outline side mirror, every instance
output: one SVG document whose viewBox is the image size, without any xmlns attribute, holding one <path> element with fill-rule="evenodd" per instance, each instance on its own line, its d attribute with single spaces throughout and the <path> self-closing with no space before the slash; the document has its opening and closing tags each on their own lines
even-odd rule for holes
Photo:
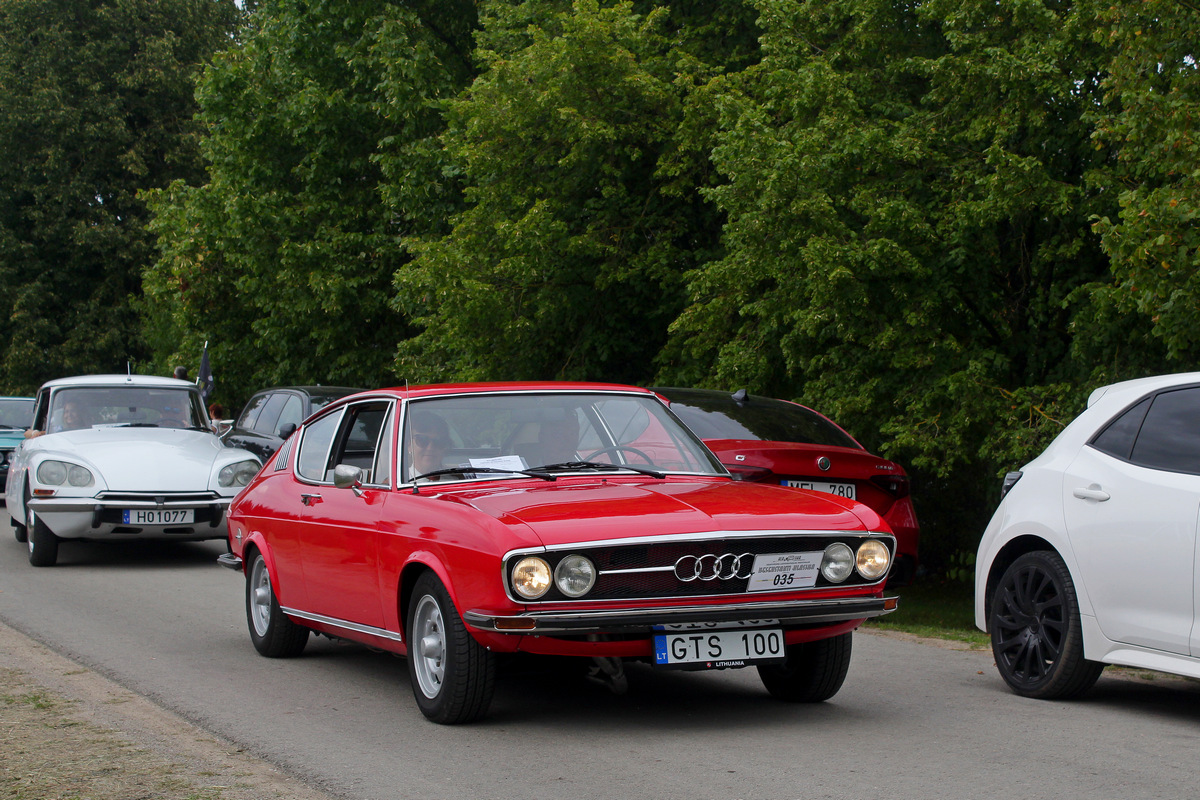
<svg viewBox="0 0 1200 800">
<path fill-rule="evenodd" d="M 363 492 L 362 487 L 362 482 L 363 472 L 361 468 L 343 464 L 338 464 L 334 470 L 334 485 L 339 488 L 350 488 L 357 496 L 361 496 Z"/>
<path fill-rule="evenodd" d="M 286 423 L 279 428 L 277 435 L 282 439 L 286 440 L 294 433 L 297 428 L 296 423 Z"/>
</svg>

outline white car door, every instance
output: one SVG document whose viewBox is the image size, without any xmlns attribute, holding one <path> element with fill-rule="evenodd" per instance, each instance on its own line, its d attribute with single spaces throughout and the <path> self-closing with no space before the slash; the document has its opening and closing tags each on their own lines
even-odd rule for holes
<svg viewBox="0 0 1200 800">
<path fill-rule="evenodd" d="M 1064 519 L 1084 585 L 1104 636 L 1114 641 L 1187 655 L 1192 653 L 1197 609 L 1196 590 L 1197 532 L 1200 521 L 1200 387 L 1158 393 L 1129 409 L 1080 452 L 1066 472 L 1063 490 Z"/>
</svg>

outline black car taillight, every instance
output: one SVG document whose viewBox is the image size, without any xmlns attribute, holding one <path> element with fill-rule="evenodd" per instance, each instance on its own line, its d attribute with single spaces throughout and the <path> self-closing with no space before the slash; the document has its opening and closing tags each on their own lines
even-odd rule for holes
<svg viewBox="0 0 1200 800">
<path fill-rule="evenodd" d="M 1014 471 L 1006 474 L 1003 481 L 1001 495 L 1001 499 L 1005 496 L 1024 474 L 1020 471 Z"/>
<path fill-rule="evenodd" d="M 759 467 L 755 467 L 740 465 L 727 464 L 723 464 L 731 474 L 734 480 L 750 482 L 767 482 L 773 479 L 774 474 L 770 469 Z"/>
<path fill-rule="evenodd" d="M 876 475 L 871 477 L 871 482 L 889 494 L 897 498 L 902 498 L 910 495 L 910 479 L 905 475 Z"/>
</svg>

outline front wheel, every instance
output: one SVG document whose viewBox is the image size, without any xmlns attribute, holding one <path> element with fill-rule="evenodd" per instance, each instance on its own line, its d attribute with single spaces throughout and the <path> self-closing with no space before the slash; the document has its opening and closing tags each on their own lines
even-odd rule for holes
<svg viewBox="0 0 1200 800">
<path fill-rule="evenodd" d="M 1069 571 L 1059 555 L 1052 551 L 1034 551 L 1020 556 L 1004 572 L 992 596 L 989 618 L 989 628 L 996 665 L 1002 677 L 1014 692 L 1023 696 L 1042 699 L 1058 699 L 1076 696 L 1091 689 L 1105 665 L 1084 659 L 1083 642 L 1077 597 Z"/>
<path fill-rule="evenodd" d="M 29 561 L 32 566 L 39 567 L 52 566 L 56 564 L 59 546 L 59 538 L 31 511 L 29 515 L 29 522 L 27 530 Z"/>
<path fill-rule="evenodd" d="M 781 665 L 766 665 L 758 667 L 760 678 L 770 694 L 777 699 L 789 702 L 800 702 L 809 703 L 822 702 L 834 696 L 840 689 L 847 674 L 852 652 L 852 631 L 831 638 L 788 646 L 786 662 Z"/>
<path fill-rule="evenodd" d="M 486 714 L 494 693 L 496 668 L 494 655 L 476 642 L 466 629 L 445 588 L 435 574 L 427 571 L 416 580 L 408 615 L 408 663 L 412 687 L 417 704 L 427 718 L 440 724 L 456 724 L 472 721 Z"/>
<path fill-rule="evenodd" d="M 308 629 L 293 622 L 282 612 L 272 588 L 270 575 L 261 553 L 255 551 L 247 576 L 246 593 L 246 606 L 250 636 L 255 648 L 261 655 L 273 658 L 293 657 L 299 655 L 305 648 L 309 635 Z"/>
</svg>

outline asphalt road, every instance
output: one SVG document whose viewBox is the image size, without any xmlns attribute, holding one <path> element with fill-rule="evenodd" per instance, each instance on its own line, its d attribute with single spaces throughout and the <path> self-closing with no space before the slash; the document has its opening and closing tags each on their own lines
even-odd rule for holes
<svg viewBox="0 0 1200 800">
<path fill-rule="evenodd" d="M 2 514 L 0 525 L 0 620 L 329 793 L 350 798 L 652 798 L 688 800 L 754 798 L 1175 798 L 1194 795 L 1200 739 L 1200 684 L 1162 676 L 1150 681 L 1105 675 L 1085 702 L 1040 702 L 1015 697 L 1002 685 L 989 655 L 878 635 L 856 633 L 854 658 L 846 684 L 832 701 L 812 706 L 789 706 L 769 699 L 752 670 L 670 674 L 631 667 L 629 692 L 622 697 L 548 665 L 525 665 L 503 675 L 490 716 L 479 724 L 448 728 L 426 722 L 414 704 L 403 659 L 315 637 L 297 660 L 270 660 L 257 656 L 246 635 L 242 577 L 215 564 L 222 544 L 63 543 L 57 567 L 34 569 Z"/>
</svg>

